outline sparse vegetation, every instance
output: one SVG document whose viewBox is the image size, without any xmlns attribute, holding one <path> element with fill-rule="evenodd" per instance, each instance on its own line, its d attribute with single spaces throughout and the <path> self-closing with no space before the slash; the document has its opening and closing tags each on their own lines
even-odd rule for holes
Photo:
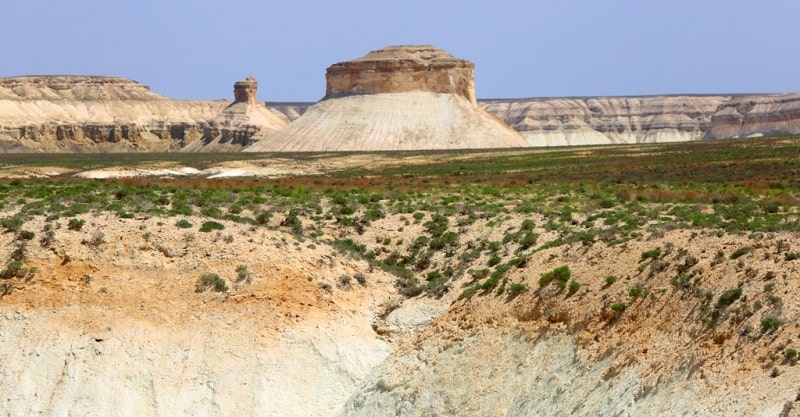
<svg viewBox="0 0 800 417">
<path fill-rule="evenodd" d="M 229 289 L 227 284 L 225 280 L 215 273 L 205 273 L 200 276 L 196 289 L 198 293 L 203 291 L 212 290 L 216 292 L 227 292 Z"/>
</svg>

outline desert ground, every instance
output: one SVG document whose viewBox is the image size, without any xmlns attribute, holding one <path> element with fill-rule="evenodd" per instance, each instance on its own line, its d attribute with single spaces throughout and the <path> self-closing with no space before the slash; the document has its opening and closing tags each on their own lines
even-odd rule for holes
<svg viewBox="0 0 800 417">
<path fill-rule="evenodd" d="M 509 150 L 426 152 L 341 152 L 278 154 L 17 154 L 0 159 L 0 258 L 0 383 L 0 416 L 43 415 L 164 416 L 333 416 L 728 415 L 799 416 L 800 271 L 800 136 L 666 144 Z"/>
</svg>

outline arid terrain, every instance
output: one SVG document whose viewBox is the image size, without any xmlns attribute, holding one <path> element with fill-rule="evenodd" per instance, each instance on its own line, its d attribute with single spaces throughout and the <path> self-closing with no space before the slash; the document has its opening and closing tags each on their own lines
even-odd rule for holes
<svg viewBox="0 0 800 417">
<path fill-rule="evenodd" d="M 524 150 L 375 153 L 249 154 L 10 155 L 0 162 L 0 224 L 2 232 L 0 287 L 0 415 L 197 416 L 339 416 L 722 415 L 799 416 L 800 292 L 800 209 L 800 137 L 788 136 L 690 143 Z"/>
</svg>

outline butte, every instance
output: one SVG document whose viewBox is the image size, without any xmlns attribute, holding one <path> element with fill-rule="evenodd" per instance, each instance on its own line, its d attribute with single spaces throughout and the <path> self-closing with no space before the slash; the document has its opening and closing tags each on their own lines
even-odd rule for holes
<svg viewBox="0 0 800 417">
<path fill-rule="evenodd" d="M 330 66 L 326 73 L 327 85 L 326 96 L 285 128 L 265 135 L 244 150 L 253 152 L 266 151 L 366 151 L 501 148 L 526 146 L 525 140 L 515 131 L 481 109 L 476 102 L 473 75 L 474 63 L 456 58 L 442 50 L 431 46 L 393 46 L 371 52 L 364 57 Z"/>
<path fill-rule="evenodd" d="M 246 146 L 253 144 L 259 137 L 287 126 L 287 121 L 272 113 L 264 103 L 257 103 L 256 98 L 258 84 L 254 77 L 251 76 L 234 84 L 234 102 L 225 108 L 204 128 L 202 137 L 181 149 L 184 152 L 225 152 L 240 151 Z"/>
</svg>

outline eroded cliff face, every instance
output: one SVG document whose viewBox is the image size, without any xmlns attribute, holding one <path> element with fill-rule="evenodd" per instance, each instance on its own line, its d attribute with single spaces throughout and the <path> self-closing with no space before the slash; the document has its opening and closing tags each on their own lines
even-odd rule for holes
<svg viewBox="0 0 800 417">
<path fill-rule="evenodd" d="M 326 96 L 322 101 L 310 107 L 287 127 L 274 133 L 261 136 L 247 151 L 367 151 L 500 148 L 525 146 L 524 140 L 518 133 L 484 111 L 476 104 L 472 69 L 474 65 L 431 46 L 393 46 L 372 52 L 361 58 L 332 65 L 328 68 Z"/>
<path fill-rule="evenodd" d="M 475 65 L 468 61 L 457 58 L 442 50 L 429 45 L 408 45 L 406 46 L 393 46 L 374 51 L 358 59 L 334 64 L 327 69 L 326 76 L 327 83 L 326 98 L 340 97 L 359 94 L 399 93 L 413 91 L 427 91 L 435 93 L 456 94 L 476 104 L 473 70 Z"/>
<path fill-rule="evenodd" d="M 720 106 L 731 98 L 727 96 L 649 96 L 645 97 L 605 97 L 499 100 L 480 101 L 487 111 L 507 123 L 525 137 L 528 146 L 554 146 L 666 142 L 698 140 L 705 138 L 712 125 L 712 117 Z"/>
<path fill-rule="evenodd" d="M 229 104 L 224 101 L 190 101 L 172 100 L 151 92 L 149 88 L 134 81 L 120 78 L 93 76 L 30 76 L 0 79 L 0 152 L 129 152 L 134 151 L 157 152 L 175 151 L 197 142 L 215 132 L 215 128 L 229 140 L 239 139 L 244 141 L 264 127 L 273 129 L 284 126 L 286 121 L 264 107 L 251 103 L 256 99 L 253 85 L 242 86 L 244 91 L 252 91 L 252 96 L 245 105 L 257 115 L 250 118 L 247 111 L 229 111 L 229 115 L 222 114 Z"/>
<path fill-rule="evenodd" d="M 711 118 L 711 127 L 707 133 L 706 138 L 723 138 L 757 136 L 800 133 L 800 92 L 778 95 L 755 95 L 736 97 L 723 103 Z"/>
</svg>

